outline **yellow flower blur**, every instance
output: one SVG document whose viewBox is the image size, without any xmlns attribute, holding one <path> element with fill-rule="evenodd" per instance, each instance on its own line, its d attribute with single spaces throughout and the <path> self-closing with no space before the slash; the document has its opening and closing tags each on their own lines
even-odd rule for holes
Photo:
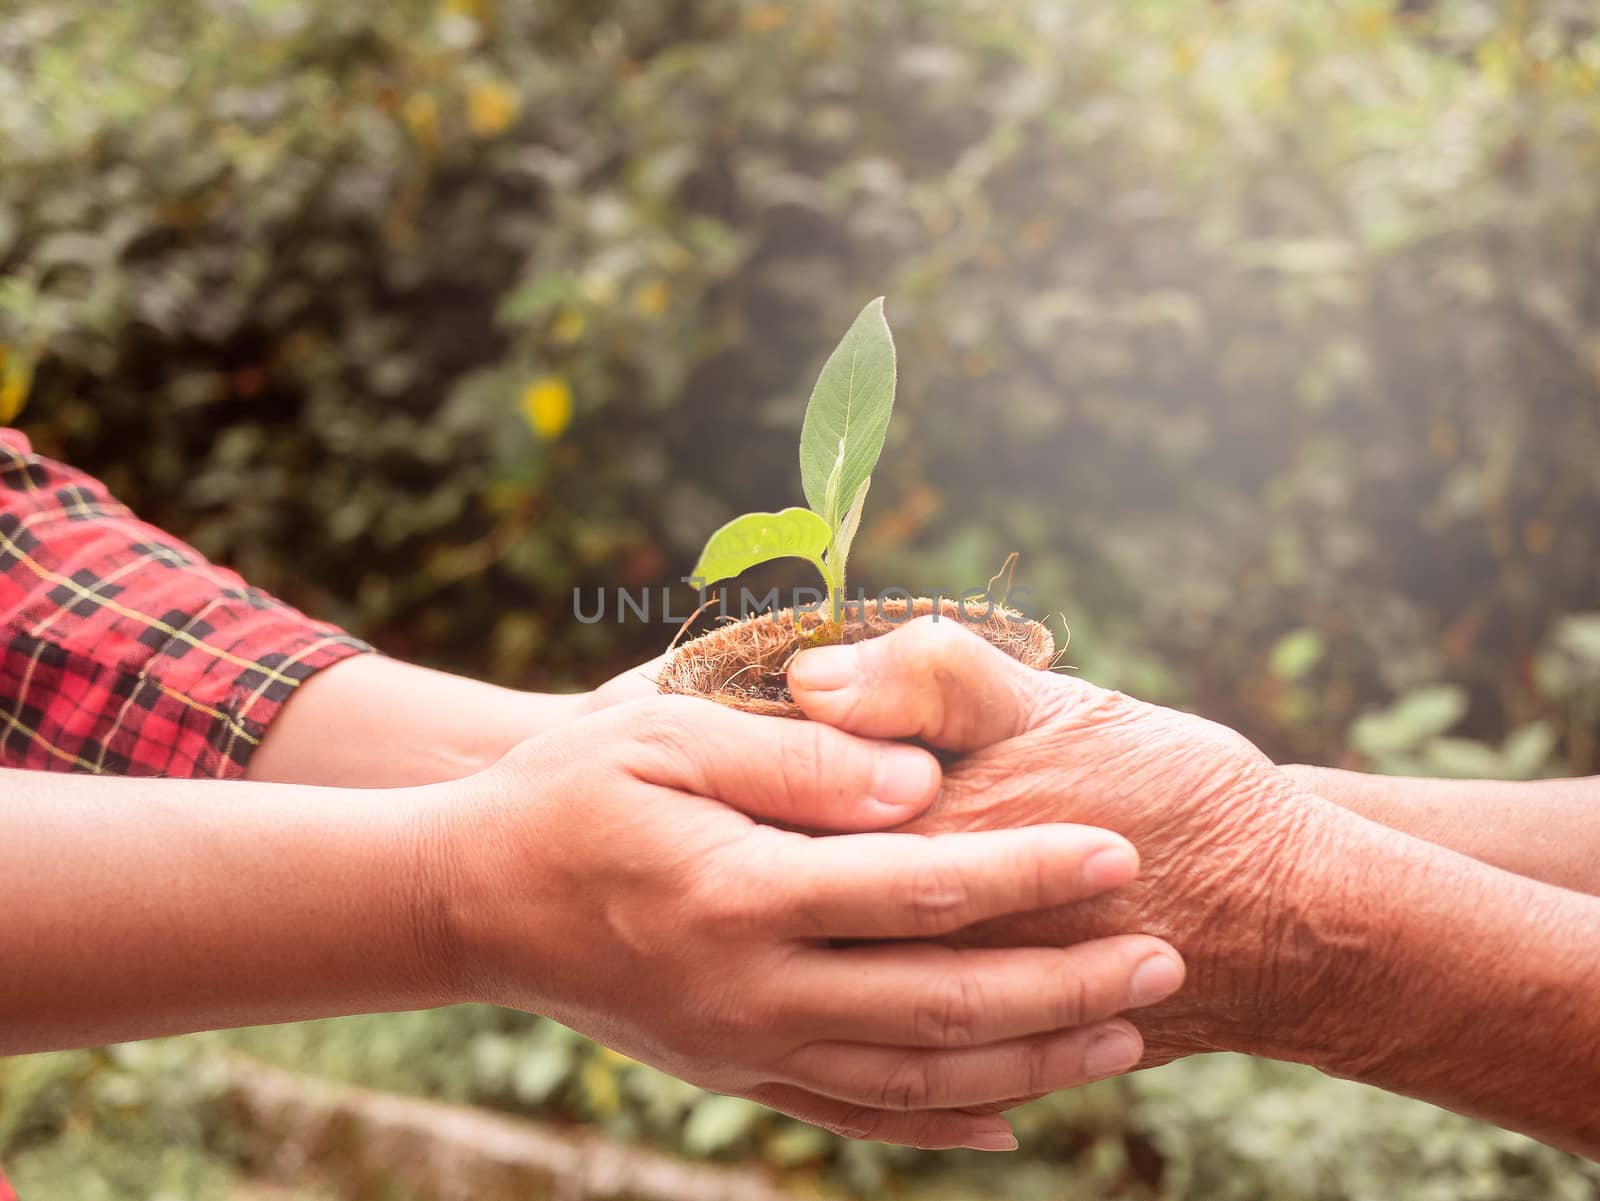
<svg viewBox="0 0 1600 1201">
<path fill-rule="evenodd" d="M 670 302 L 670 292 L 664 281 L 654 280 L 640 286 L 635 295 L 635 303 L 639 312 L 649 317 L 657 318 L 665 314 Z"/>
<path fill-rule="evenodd" d="M 567 382 L 558 376 L 545 376 L 533 382 L 523 391 L 520 401 L 520 409 L 530 429 L 542 440 L 555 440 L 570 426 L 573 413 L 573 397 Z"/>
<path fill-rule="evenodd" d="M 28 399 L 32 377 L 31 365 L 22 357 L 8 351 L 7 347 L 0 345 L 0 425 L 11 423 L 20 414 Z"/>
<path fill-rule="evenodd" d="M 504 131 L 517 117 L 519 110 L 519 100 L 517 94 L 509 87 L 499 82 L 486 82 L 475 85 L 468 94 L 468 123 L 473 133 L 481 137 L 491 137 Z"/>
</svg>

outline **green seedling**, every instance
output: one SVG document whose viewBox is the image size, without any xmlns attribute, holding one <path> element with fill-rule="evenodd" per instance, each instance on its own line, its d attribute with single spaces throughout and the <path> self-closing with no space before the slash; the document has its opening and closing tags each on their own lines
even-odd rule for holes
<svg viewBox="0 0 1600 1201">
<path fill-rule="evenodd" d="M 708 539 L 691 578 L 702 588 L 775 558 L 802 558 L 817 567 L 826 585 L 831 632 L 841 625 L 847 557 L 860 522 L 872 472 L 881 453 L 897 386 L 895 348 L 881 297 L 867 304 L 826 362 L 814 388 L 804 417 L 799 454 L 803 486 L 809 508 L 793 507 L 776 512 L 749 513 L 729 521 Z"/>
</svg>

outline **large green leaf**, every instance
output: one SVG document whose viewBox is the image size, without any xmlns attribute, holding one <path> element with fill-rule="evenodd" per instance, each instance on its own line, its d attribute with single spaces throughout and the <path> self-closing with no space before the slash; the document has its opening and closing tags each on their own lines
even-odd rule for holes
<svg viewBox="0 0 1600 1201">
<path fill-rule="evenodd" d="M 832 538 L 832 530 L 821 517 L 807 509 L 792 507 L 776 513 L 762 512 L 746 514 L 730 521 L 712 534 L 702 551 L 691 578 L 705 585 L 737 575 L 751 567 L 776 558 L 795 557 L 806 559 L 825 572 L 823 556 Z"/>
<path fill-rule="evenodd" d="M 834 530 L 839 528 L 881 453 L 894 398 L 896 378 L 895 351 L 881 296 L 865 307 L 823 367 L 806 411 L 801 437 L 800 460 L 804 490 L 808 503 Z"/>
</svg>

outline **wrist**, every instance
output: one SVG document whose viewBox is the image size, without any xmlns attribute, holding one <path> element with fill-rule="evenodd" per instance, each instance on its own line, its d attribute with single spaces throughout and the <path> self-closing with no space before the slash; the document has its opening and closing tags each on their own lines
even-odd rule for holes
<svg viewBox="0 0 1600 1201">
<path fill-rule="evenodd" d="M 1264 945 L 1259 977 L 1272 1023 L 1233 1032 L 1226 1049 L 1308 1064 L 1333 1075 L 1394 1087 L 1475 1026 L 1487 1038 L 1500 1010 L 1516 1011 L 1518 982 L 1500 979 L 1493 958 L 1515 955 L 1517 922 L 1536 928 L 1542 900 L 1555 892 L 1330 804 L 1320 802 L 1306 824 L 1295 852 L 1275 880 L 1269 941 Z M 1527 896 L 1511 906 L 1517 921 L 1501 922 L 1497 914 L 1508 890 L 1523 890 Z"/>
<path fill-rule="evenodd" d="M 1171 923 L 1171 928 L 1151 929 L 1175 942 L 1189 964 L 1189 979 L 1179 999 L 1189 1036 L 1177 1040 L 1182 1053 L 1232 1051 L 1278 1058 L 1296 1058 L 1288 1052 L 1317 1037 L 1325 953 L 1319 945 L 1329 913 L 1326 896 L 1333 884 L 1322 862 L 1336 857 L 1342 812 L 1317 798 L 1300 793 L 1283 774 L 1269 770 L 1239 783 L 1239 791 L 1217 807 L 1225 824 L 1212 827 L 1213 844 L 1202 853 L 1191 847 L 1187 860 L 1206 864 L 1203 872 L 1177 866 L 1169 873 L 1173 884 L 1182 881 L 1182 895 L 1175 898 L 1167 887 L 1148 901 L 1152 914 Z"/>
<path fill-rule="evenodd" d="M 457 1004 L 485 1000 L 481 966 L 474 960 L 471 923 L 482 908 L 475 900 L 472 847 L 479 798 L 473 794 L 476 776 L 404 791 L 407 802 L 402 808 L 405 831 L 397 874 L 408 881 L 401 922 L 413 954 L 418 985 L 440 997 L 433 1005 Z"/>
<path fill-rule="evenodd" d="M 1208 947 L 1204 958 L 1228 985 L 1209 991 L 1223 998 L 1211 1035 L 1214 1048 L 1329 1068 L 1352 1043 L 1346 1021 L 1353 1011 L 1352 994 L 1367 989 L 1371 962 L 1362 956 L 1361 947 L 1379 935 L 1371 927 L 1370 895 L 1363 906 L 1358 879 L 1376 866 L 1368 860 L 1360 827 L 1371 824 L 1319 798 L 1299 793 L 1292 801 L 1298 812 L 1268 854 L 1242 872 L 1244 899 L 1233 908 L 1247 917 L 1223 921 L 1219 935 L 1226 945 L 1222 953 Z"/>
<path fill-rule="evenodd" d="M 561 836 L 551 816 L 540 813 L 549 795 L 534 776 L 511 763 L 499 763 L 470 777 L 423 788 L 411 823 L 415 887 L 411 922 L 435 985 L 449 995 L 448 1003 L 487 1003 L 544 1012 L 542 1001 L 529 988 L 551 978 L 561 960 L 566 903 L 583 884 L 566 878 L 571 858 L 560 853 Z"/>
</svg>

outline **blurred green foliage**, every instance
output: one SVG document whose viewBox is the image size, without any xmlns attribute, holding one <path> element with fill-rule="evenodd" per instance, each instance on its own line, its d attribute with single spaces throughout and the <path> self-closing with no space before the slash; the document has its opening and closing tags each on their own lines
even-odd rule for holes
<svg viewBox="0 0 1600 1201">
<path fill-rule="evenodd" d="M 1275 754 L 1398 771 L 1524 776 L 1600 769 L 1600 32 L 1589 0 L 1243 0 L 553 1 L 51 0 L 0 6 L 0 419 L 19 418 L 41 449 L 101 474 L 135 507 L 268 587 L 402 655 L 519 684 L 589 683 L 662 648 L 668 626 L 574 622 L 571 589 L 674 584 L 717 523 L 795 494 L 794 434 L 821 357 L 865 299 L 886 292 L 901 351 L 900 411 L 853 561 L 858 582 L 949 591 L 980 584 L 1019 549 L 1030 609 L 1065 615 L 1085 675 L 1231 722 Z M 982 1179 L 994 1196 L 1137 1195 L 1274 1198 L 1596 1196 L 1593 1172 L 1478 1126 L 1300 1073 L 1219 1059 L 1048 1102 L 1021 1119 L 1031 1154 Z M 697 1154 L 760 1154 L 795 1171 L 820 1162 L 862 1194 L 977 1180 L 953 1161 L 837 1144 L 610 1059 L 543 1022 L 462 1010 L 331 1027 L 372 1083 L 435 1046 L 439 1065 L 395 1086 L 593 1120 Z M 214 1129 L 167 1129 L 165 1093 L 119 1108 L 116 1089 L 200 1087 L 89 1054 L 3 1064 L 0 1140 L 41 1181 L 91 1138 L 114 1159 L 120 1120 L 153 1122 L 177 1172 L 208 1173 L 227 1156 Z M 327 1067 L 319 1025 L 276 1032 L 294 1058 Z M 132 1185 L 80 1185 L 58 1195 L 138 1196 Z"/>
<path fill-rule="evenodd" d="M 739 1159 L 757 1156 L 796 1192 L 916 1201 L 1057 1201 L 1064 1197 L 1201 1201 L 1591 1201 L 1600 1195 L 1600 1167 L 1428 1106 L 1321 1076 L 1307 1068 L 1215 1055 L 1049 1097 L 1011 1114 L 1023 1151 L 1002 1160 L 979 1153 L 928 1153 L 841 1140 L 741 1100 L 714 1096 L 603 1049 L 547 1021 L 480 1007 L 313 1022 L 0 1062 L 0 1149 L 22 1195 L 228 1201 L 244 1141 L 232 1126 L 217 1055 L 236 1052 L 364 1086 L 596 1125 L 614 1138 L 669 1148 L 692 1158 Z"/>
<path fill-rule="evenodd" d="M 515 682 L 587 681 L 665 644 L 661 626 L 574 623 L 571 588 L 675 583 L 706 533 L 731 514 L 793 494 L 793 435 L 820 358 L 866 296 L 886 291 L 902 345 L 901 415 L 857 552 L 858 579 L 938 590 L 980 584 L 1017 548 L 1035 609 L 1066 614 L 1088 675 L 1231 720 L 1279 754 L 1335 759 L 1354 717 L 1415 687 L 1446 681 L 1466 691 L 1463 735 L 1490 738 L 1542 718 L 1581 770 L 1600 768 L 1581 703 L 1541 688 L 1532 666 L 1564 614 L 1596 608 L 1600 206 L 1600 53 L 1588 4 L 1191 2 L 1062 5 L 1031 0 L 833 4 L 673 3 L 119 3 L 55 2 L 18 9 L 0 25 L 0 327 L 12 397 L 41 446 L 105 474 L 134 505 L 275 589 L 402 653 Z"/>
</svg>

